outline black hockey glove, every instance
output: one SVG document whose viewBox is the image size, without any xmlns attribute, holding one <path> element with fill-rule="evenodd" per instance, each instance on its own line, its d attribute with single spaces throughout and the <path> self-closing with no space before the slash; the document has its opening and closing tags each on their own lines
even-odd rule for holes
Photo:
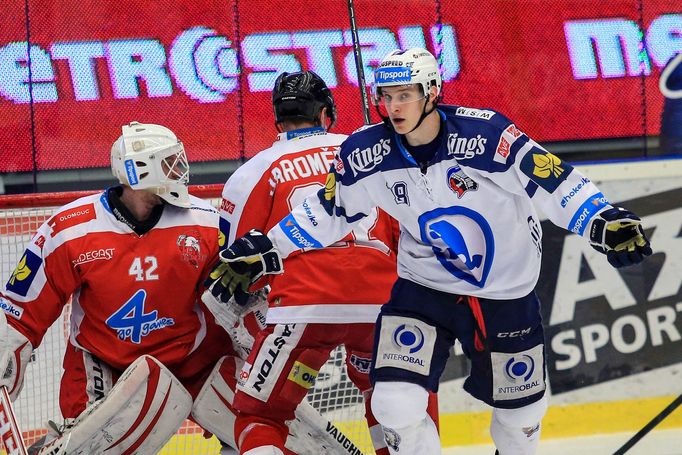
<svg viewBox="0 0 682 455">
<path fill-rule="evenodd" d="M 276 274 L 283 273 L 283 264 L 279 254 L 265 234 L 256 230 L 252 230 L 244 236 L 238 239 L 228 248 L 220 252 L 220 260 L 211 272 L 205 283 L 206 287 L 210 288 L 212 294 L 223 302 L 228 302 L 233 294 L 236 302 L 244 306 L 248 300 L 248 289 L 250 285 L 266 274 Z"/>
<path fill-rule="evenodd" d="M 618 268 L 639 263 L 647 256 L 652 255 L 652 249 L 641 225 L 641 219 L 631 212 L 621 207 L 615 207 L 602 211 L 592 222 L 590 228 L 589 239 L 591 246 L 601 253 L 606 254 L 609 262 L 612 266 Z"/>
</svg>

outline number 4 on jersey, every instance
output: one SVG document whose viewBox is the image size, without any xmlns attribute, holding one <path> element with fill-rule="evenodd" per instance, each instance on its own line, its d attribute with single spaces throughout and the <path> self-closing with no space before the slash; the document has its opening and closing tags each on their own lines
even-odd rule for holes
<svg viewBox="0 0 682 455">
<path fill-rule="evenodd" d="M 157 310 L 144 314 L 144 307 L 146 296 L 146 291 L 141 289 L 137 291 L 134 295 L 113 314 L 106 320 L 106 324 L 117 331 L 118 337 L 122 340 L 130 338 L 132 342 L 138 344 L 141 342 L 142 330 L 143 325 L 156 321 L 158 312 Z"/>
</svg>

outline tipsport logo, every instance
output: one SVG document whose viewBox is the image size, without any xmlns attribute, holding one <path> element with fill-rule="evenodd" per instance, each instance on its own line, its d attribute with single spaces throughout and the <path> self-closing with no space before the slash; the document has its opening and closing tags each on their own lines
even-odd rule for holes
<svg viewBox="0 0 682 455">
<path fill-rule="evenodd" d="M 401 67 L 383 67 L 377 69 L 374 75 L 376 84 L 399 83 L 409 83 L 411 80 L 411 71 L 409 68 Z"/>
<path fill-rule="evenodd" d="M 130 159 L 125 161 L 125 167 L 128 180 L 130 184 L 130 185 L 134 185 L 138 184 L 139 180 L 138 179 L 133 160 Z"/>
<path fill-rule="evenodd" d="M 424 345 L 424 334 L 418 326 L 410 324 L 402 324 L 395 329 L 392 339 L 394 346 L 402 352 L 406 351 L 410 354 L 414 354 L 422 349 Z"/>
</svg>

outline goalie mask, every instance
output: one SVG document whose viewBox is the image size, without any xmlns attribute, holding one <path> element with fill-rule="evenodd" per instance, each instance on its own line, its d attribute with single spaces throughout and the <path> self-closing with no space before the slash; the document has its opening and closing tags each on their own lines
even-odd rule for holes
<svg viewBox="0 0 682 455">
<path fill-rule="evenodd" d="M 413 48 L 406 50 L 394 50 L 382 59 L 378 67 L 374 72 L 374 80 L 372 84 L 372 101 L 381 118 L 390 126 L 390 122 L 385 107 L 386 100 L 382 91 L 382 87 L 396 87 L 417 84 L 420 89 L 420 94 L 409 99 L 403 100 L 390 100 L 394 102 L 420 102 L 429 96 L 432 87 L 436 87 L 436 96 L 434 100 L 432 109 L 427 112 L 425 103 L 421 118 L 413 130 L 417 128 L 426 116 L 433 112 L 441 98 L 442 80 L 438 63 L 430 52 L 422 48 Z"/>
<path fill-rule="evenodd" d="M 329 126 L 323 125 L 328 131 L 334 126 L 337 115 L 336 106 L 332 94 L 321 77 L 312 71 L 290 73 L 284 72 L 277 79 L 272 94 L 272 99 L 276 124 L 288 120 L 302 120 L 317 123 L 321 109 L 326 107 L 326 114 L 330 121 Z"/>
<path fill-rule="evenodd" d="M 113 145 L 111 151 L 111 163 L 113 175 L 123 184 L 134 190 L 144 190 L 154 193 L 170 204 L 185 208 L 191 207 L 187 187 L 189 180 L 189 167 L 184 147 L 171 130 L 160 125 L 132 122 L 122 127 L 122 134 Z"/>
</svg>

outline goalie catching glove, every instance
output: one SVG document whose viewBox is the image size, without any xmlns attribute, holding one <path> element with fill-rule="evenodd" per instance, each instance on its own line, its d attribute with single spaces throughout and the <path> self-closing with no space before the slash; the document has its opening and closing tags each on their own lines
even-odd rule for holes
<svg viewBox="0 0 682 455">
<path fill-rule="evenodd" d="M 641 219 L 631 212 L 621 207 L 611 207 L 597 214 L 591 225 L 589 233 L 589 240 L 592 247 L 606 255 L 609 262 L 612 266 L 618 268 L 636 264 L 642 262 L 645 257 L 652 254 L 652 249 L 641 225 Z"/>
<path fill-rule="evenodd" d="M 212 294 L 223 302 L 228 302 L 230 297 L 234 295 L 236 303 L 244 306 L 248 301 L 248 290 L 250 286 L 264 275 L 283 273 L 283 266 L 281 257 L 265 234 L 257 230 L 252 230 L 244 236 L 238 239 L 228 248 L 220 252 L 220 262 L 214 267 L 205 283 L 206 287 L 210 288 Z"/>
</svg>

